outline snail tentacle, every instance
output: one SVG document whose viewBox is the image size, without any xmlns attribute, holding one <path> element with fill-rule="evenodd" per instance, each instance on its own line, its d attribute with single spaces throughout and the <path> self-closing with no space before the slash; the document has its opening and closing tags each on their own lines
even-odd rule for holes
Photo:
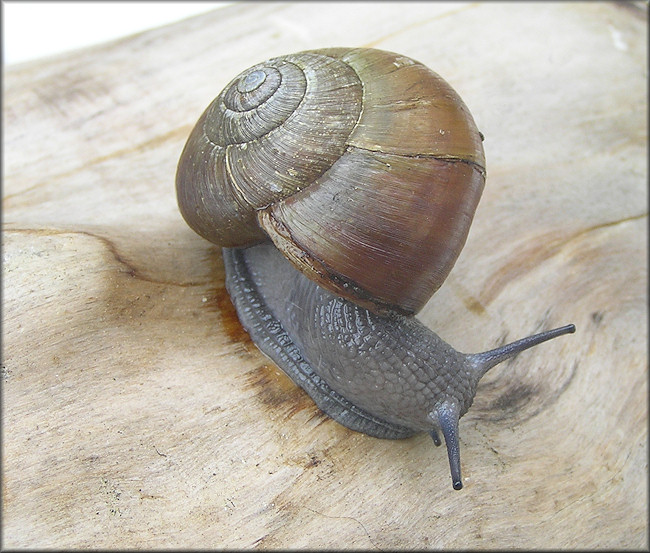
<svg viewBox="0 0 650 553">
<path fill-rule="evenodd" d="M 463 487 L 462 483 L 460 457 L 459 428 L 458 430 L 460 413 L 457 405 L 449 402 L 445 402 L 438 407 L 432 417 L 433 420 L 437 419 L 440 428 L 444 436 L 447 449 L 453 488 L 458 491 Z"/>
<path fill-rule="evenodd" d="M 490 369 L 502 362 L 513 357 L 526 350 L 551 339 L 567 334 L 575 333 L 575 325 L 570 324 L 561 327 L 546 331 L 526 337 L 500 347 L 484 352 L 472 354 L 468 354 L 467 358 L 480 378 Z"/>
</svg>

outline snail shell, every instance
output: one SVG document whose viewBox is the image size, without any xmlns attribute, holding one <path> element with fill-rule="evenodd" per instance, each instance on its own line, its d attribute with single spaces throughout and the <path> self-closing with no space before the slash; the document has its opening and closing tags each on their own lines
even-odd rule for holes
<svg viewBox="0 0 650 553">
<path fill-rule="evenodd" d="M 462 249 L 485 182 L 485 162 L 481 136 L 467 107 L 450 85 L 427 67 L 404 56 L 379 50 L 334 48 L 306 52 L 275 58 L 255 66 L 233 79 L 200 117 L 181 156 L 177 175 L 179 208 L 189 225 L 202 236 L 223 247 L 246 247 L 270 238 L 294 265 L 321 286 L 381 314 L 392 310 L 407 314 L 418 312 L 447 276 Z"/>
</svg>

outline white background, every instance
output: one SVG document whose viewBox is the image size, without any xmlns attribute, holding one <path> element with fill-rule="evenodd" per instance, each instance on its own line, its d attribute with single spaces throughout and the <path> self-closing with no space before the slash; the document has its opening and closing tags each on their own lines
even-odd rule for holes
<svg viewBox="0 0 650 553">
<path fill-rule="evenodd" d="M 103 42 L 176 21 L 232 3 L 228 2 L 40 2 L 4 1 L 2 7 L 3 64 L 12 64 L 39 58 Z"/>
</svg>

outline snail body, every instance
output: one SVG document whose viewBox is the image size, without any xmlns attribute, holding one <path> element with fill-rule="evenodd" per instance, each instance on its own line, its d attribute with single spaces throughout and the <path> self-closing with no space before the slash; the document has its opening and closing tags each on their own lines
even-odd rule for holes
<svg viewBox="0 0 650 553">
<path fill-rule="evenodd" d="M 414 317 L 397 314 L 382 316 L 355 304 L 322 288 L 294 269 L 272 244 L 266 243 L 246 249 L 223 249 L 227 277 L 226 285 L 242 323 L 257 346 L 289 375 L 293 381 L 307 392 L 321 410 L 346 427 L 378 438 L 393 439 L 407 438 L 419 432 L 428 432 L 436 445 L 440 445 L 439 430 L 443 434 L 447 447 L 454 489 L 462 488 L 458 434 L 458 422 L 471 406 L 479 380 L 490 368 L 528 348 L 574 330 L 570 325 L 535 335 L 484 353 L 464 354 L 458 352 Z"/>
<path fill-rule="evenodd" d="M 463 101 L 442 78 L 412 59 L 379 50 L 338 48 L 300 53 L 263 62 L 235 78 L 209 106 L 194 127 L 179 161 L 176 187 L 181 212 L 193 230 L 223 247 L 227 287 L 242 323 L 260 349 L 275 361 L 328 415 L 349 428 L 381 438 L 403 438 L 425 431 L 440 445 L 439 431 L 445 437 L 454 488 L 462 488 L 457 421 L 470 408 L 480 377 L 494 365 L 548 339 L 574 331 L 573 324 L 548 331 L 484 353 L 462 355 L 413 317 L 447 277 L 463 246 L 485 182 L 485 163 L 480 133 Z"/>
</svg>

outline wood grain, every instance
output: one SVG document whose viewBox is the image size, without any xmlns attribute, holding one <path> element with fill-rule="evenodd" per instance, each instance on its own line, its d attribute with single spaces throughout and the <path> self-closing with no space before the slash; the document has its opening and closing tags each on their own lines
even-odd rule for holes
<svg viewBox="0 0 650 553">
<path fill-rule="evenodd" d="M 264 3 L 238 4 L 102 46 L 5 68 L 3 230 L 3 547 L 8 548 L 361 548 L 594 548 L 647 549 L 647 5 L 640 3 L 394 3 Z M 400 52 L 433 67 L 462 95 L 486 138 L 488 182 L 466 246 L 447 282 L 419 315 L 459 350 L 479 351 L 544 328 L 574 322 L 578 332 L 529 351 L 484 377 L 474 405 L 460 425 L 465 489 L 451 490 L 446 455 L 425 436 L 394 442 L 353 433 L 328 419 L 254 346 L 240 326 L 224 288 L 221 252 L 188 229 L 177 210 L 174 188 L 175 166 L 188 133 L 205 106 L 240 71 L 270 56 L 324 46 L 370 46 Z"/>
</svg>

